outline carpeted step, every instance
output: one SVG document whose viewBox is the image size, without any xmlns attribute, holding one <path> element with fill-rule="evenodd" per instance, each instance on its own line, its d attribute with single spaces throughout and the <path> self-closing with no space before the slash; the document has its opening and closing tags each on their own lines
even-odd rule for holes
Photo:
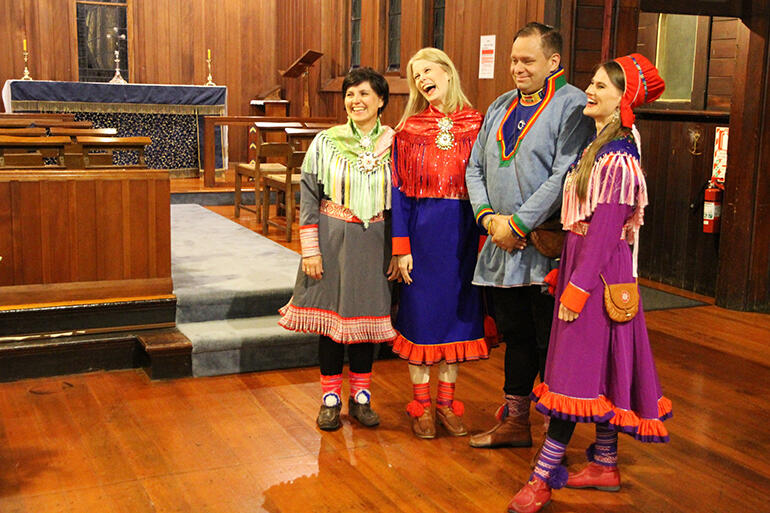
<svg viewBox="0 0 770 513">
<path fill-rule="evenodd" d="M 177 324 L 272 315 L 290 299 L 300 259 L 300 255 L 256 233 L 198 205 L 171 205 L 172 234 L 172 272 L 177 303 Z"/>
<path fill-rule="evenodd" d="M 292 332 L 284 329 L 278 325 L 279 316 L 263 316 L 257 317 L 177 324 L 178 329 L 192 342 L 192 364 L 194 376 L 206 376 L 318 365 L 318 335 Z"/>
</svg>

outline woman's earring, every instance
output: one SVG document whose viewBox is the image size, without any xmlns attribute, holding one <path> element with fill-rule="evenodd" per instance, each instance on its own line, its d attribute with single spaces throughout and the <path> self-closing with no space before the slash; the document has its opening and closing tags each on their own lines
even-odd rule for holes
<svg viewBox="0 0 770 513">
<path fill-rule="evenodd" d="M 618 108 L 614 110 L 611 120 L 613 123 L 620 120 L 620 109 Z"/>
</svg>

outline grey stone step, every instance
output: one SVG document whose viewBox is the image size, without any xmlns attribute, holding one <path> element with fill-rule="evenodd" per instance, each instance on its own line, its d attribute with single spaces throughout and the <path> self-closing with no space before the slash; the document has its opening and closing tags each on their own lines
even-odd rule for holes
<svg viewBox="0 0 770 513">
<path fill-rule="evenodd" d="M 284 329 L 277 324 L 279 315 L 177 324 L 178 329 L 191 340 L 193 346 L 192 363 L 194 376 L 207 376 L 318 365 L 318 335 L 292 332 Z"/>
</svg>

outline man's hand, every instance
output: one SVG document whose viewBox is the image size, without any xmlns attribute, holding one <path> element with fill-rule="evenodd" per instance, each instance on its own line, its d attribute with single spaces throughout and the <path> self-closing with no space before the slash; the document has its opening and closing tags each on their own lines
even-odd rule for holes
<svg viewBox="0 0 770 513">
<path fill-rule="evenodd" d="M 322 279 L 323 272 L 322 255 L 316 255 L 308 257 L 302 259 L 302 270 L 305 274 L 311 278 L 318 280 Z"/>
<path fill-rule="evenodd" d="M 503 215 L 495 214 L 486 217 L 491 218 L 487 225 L 487 230 L 492 238 L 492 242 L 502 249 L 510 253 L 516 250 L 523 250 L 527 245 L 526 239 L 521 238 L 513 234 L 508 224 L 508 217 Z"/>
</svg>

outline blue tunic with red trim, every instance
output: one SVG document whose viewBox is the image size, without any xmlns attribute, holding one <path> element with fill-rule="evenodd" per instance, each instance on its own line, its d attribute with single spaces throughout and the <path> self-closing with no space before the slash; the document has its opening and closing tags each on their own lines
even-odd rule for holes
<svg viewBox="0 0 770 513">
<path fill-rule="evenodd" d="M 393 151 L 392 233 L 394 255 L 412 254 L 413 260 L 412 283 L 401 287 L 398 313 L 393 324 L 398 334 L 393 344 L 394 351 L 412 364 L 452 363 L 489 357 L 484 337 L 482 299 L 480 290 L 471 283 L 476 263 L 479 235 L 464 180 L 465 167 L 482 120 L 481 114 L 473 109 L 465 108 L 447 116 L 431 106 L 423 113 L 410 117 L 395 137 Z M 439 120 L 447 118 L 452 122 L 444 121 L 439 126 Z"/>
</svg>

